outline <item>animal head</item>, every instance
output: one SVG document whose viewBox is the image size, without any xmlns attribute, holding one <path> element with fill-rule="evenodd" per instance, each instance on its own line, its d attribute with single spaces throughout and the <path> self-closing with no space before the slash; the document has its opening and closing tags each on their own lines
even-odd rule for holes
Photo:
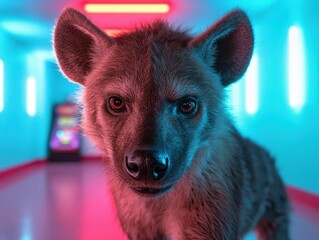
<svg viewBox="0 0 319 240">
<path fill-rule="evenodd" d="M 133 31 L 114 37 L 109 36 L 95 26 L 82 14 L 72 9 L 67 9 L 62 14 L 57 23 L 54 34 L 54 46 L 60 68 L 68 78 L 84 87 L 84 117 L 82 125 L 86 133 L 109 159 L 109 164 L 117 179 L 142 195 L 157 195 L 167 190 L 188 171 L 192 171 L 196 155 L 213 139 L 219 138 L 225 115 L 223 108 L 223 88 L 239 79 L 246 70 L 251 57 L 253 45 L 253 36 L 251 26 L 246 14 L 240 10 L 236 10 L 227 15 L 201 34 L 195 37 L 162 21 L 158 21 L 138 27 Z"/>
</svg>

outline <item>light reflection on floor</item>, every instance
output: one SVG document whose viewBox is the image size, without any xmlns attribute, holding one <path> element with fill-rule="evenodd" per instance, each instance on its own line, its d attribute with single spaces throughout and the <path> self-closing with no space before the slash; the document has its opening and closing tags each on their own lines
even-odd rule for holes
<svg viewBox="0 0 319 240">
<path fill-rule="evenodd" d="M 104 169 L 100 162 L 96 161 L 90 161 L 79 164 L 73 163 L 63 164 L 43 165 L 27 170 L 22 174 L 9 176 L 5 178 L 0 179 L 0 240 L 120 240 L 126 239 L 120 228 L 116 217 L 113 203 L 107 190 Z M 300 240 L 315 239 L 314 236 L 319 236 L 319 216 L 318 212 L 314 212 L 306 206 L 295 205 L 292 207 L 296 210 L 292 215 L 292 226 L 291 228 L 292 240 Z M 244 240 L 256 240 L 255 236 L 251 233 Z"/>
<path fill-rule="evenodd" d="M 246 240 L 256 240 L 257 239 L 254 233 L 252 233 L 254 232 L 250 233 L 243 239 Z"/>
</svg>

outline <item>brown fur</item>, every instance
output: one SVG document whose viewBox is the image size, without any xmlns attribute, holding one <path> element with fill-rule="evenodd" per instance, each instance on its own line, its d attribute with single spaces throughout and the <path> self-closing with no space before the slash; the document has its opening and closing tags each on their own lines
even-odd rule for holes
<svg viewBox="0 0 319 240">
<path fill-rule="evenodd" d="M 202 34 L 194 38 L 182 30 L 173 28 L 163 21 L 141 26 L 133 31 L 112 38 L 103 33 L 81 14 L 69 8 L 60 17 L 55 28 L 54 45 L 60 67 L 67 77 L 84 86 L 83 98 L 84 116 L 82 125 L 86 133 L 96 144 L 105 156 L 110 184 L 121 225 L 129 239 L 140 240 L 156 239 L 225 240 L 239 239 L 255 227 L 261 239 L 288 240 L 288 203 L 283 184 L 275 168 L 274 161 L 266 151 L 238 133 L 225 110 L 223 88 L 240 78 L 246 70 L 252 53 L 253 37 L 251 26 L 246 14 L 238 9 L 230 13 Z M 146 174 L 140 179 L 129 174 L 125 161 L 147 161 L 137 168 L 146 173 L 164 154 L 168 163 L 164 177 L 160 179 L 155 179 Z M 193 115 L 187 115 L 179 111 L 184 98 L 196 101 L 196 110 Z M 112 96 L 120 97 L 125 102 L 125 109 L 121 112 L 115 112 L 110 109 L 110 100 Z M 172 186 L 170 190 L 157 195 L 146 196 L 142 194 L 138 194 L 132 189 L 160 189 L 167 186 Z M 154 157 L 135 155 L 141 150 L 158 154 Z"/>
</svg>

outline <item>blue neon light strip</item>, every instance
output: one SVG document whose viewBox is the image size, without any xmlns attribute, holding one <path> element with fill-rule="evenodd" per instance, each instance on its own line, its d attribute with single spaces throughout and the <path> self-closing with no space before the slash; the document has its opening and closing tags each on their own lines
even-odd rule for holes
<svg viewBox="0 0 319 240">
<path fill-rule="evenodd" d="M 34 116 L 36 113 L 36 79 L 33 77 L 31 76 L 27 78 L 27 100 L 26 98 L 27 106 L 27 114 L 30 116 Z"/>
<path fill-rule="evenodd" d="M 4 65 L 3 60 L 0 59 L 0 112 L 2 112 L 4 108 Z"/>
<path fill-rule="evenodd" d="M 259 90 L 259 86 L 258 82 L 259 82 L 258 76 L 259 66 L 257 55 L 253 55 L 252 59 L 245 76 L 245 108 L 247 113 L 251 115 L 255 114 L 258 110 L 259 104 L 259 95 L 258 97 Z"/>
<path fill-rule="evenodd" d="M 302 32 L 300 28 L 296 26 L 289 27 L 288 40 L 288 86 L 289 104 L 295 111 L 300 111 L 303 106 L 305 102 L 305 77 L 304 54 L 304 48 L 303 41 Z"/>
</svg>

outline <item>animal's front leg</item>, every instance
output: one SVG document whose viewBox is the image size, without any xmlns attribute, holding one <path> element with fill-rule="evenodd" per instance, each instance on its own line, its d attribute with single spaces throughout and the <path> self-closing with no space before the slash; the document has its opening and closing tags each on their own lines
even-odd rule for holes
<svg viewBox="0 0 319 240">
<path fill-rule="evenodd" d="M 183 235 L 182 235 L 181 239 L 175 239 L 178 240 L 239 240 L 240 238 L 238 234 L 238 227 L 236 226 L 231 226 L 219 228 L 212 228 L 208 226 L 205 228 L 202 226 L 197 225 L 199 226 L 195 227 L 190 227 L 184 231 Z"/>
<path fill-rule="evenodd" d="M 144 232 L 143 234 L 143 231 L 142 231 L 138 233 L 133 235 L 131 234 L 127 234 L 129 240 L 175 240 L 175 239 L 168 237 L 167 238 L 164 234 L 160 233 L 157 234 L 153 236 L 146 236 Z"/>
<path fill-rule="evenodd" d="M 217 209 L 216 210 L 216 205 L 210 206 L 215 209 L 204 209 L 200 210 L 200 206 L 196 207 L 197 214 L 192 216 L 186 217 L 183 220 L 183 224 L 181 227 L 181 234 L 180 238 L 173 240 L 236 240 L 240 239 L 239 230 L 239 221 L 238 214 L 233 214 L 237 211 L 235 209 L 226 205 L 222 209 Z"/>
</svg>

